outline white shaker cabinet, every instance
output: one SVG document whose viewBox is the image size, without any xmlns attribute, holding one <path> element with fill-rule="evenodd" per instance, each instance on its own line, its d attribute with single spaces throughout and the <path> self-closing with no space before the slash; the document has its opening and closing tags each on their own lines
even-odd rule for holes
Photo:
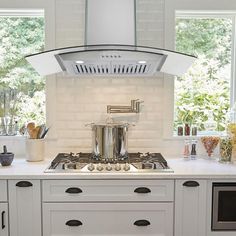
<svg viewBox="0 0 236 236">
<path fill-rule="evenodd" d="M 0 180 L 0 236 L 8 236 L 9 234 L 8 216 L 8 211 L 7 194 L 7 181 L 5 180 Z"/>
<path fill-rule="evenodd" d="M 176 180 L 175 189 L 175 236 L 206 236 L 206 226 L 207 192 L 207 180 Z"/>
<path fill-rule="evenodd" d="M 10 236 L 41 236 L 41 197 L 40 184 L 40 180 L 8 180 L 9 187 L 9 209 L 10 231 Z"/>
<path fill-rule="evenodd" d="M 43 236 L 74 236 L 78 235 L 89 236 L 137 236 L 173 236 L 174 181 L 172 180 L 91 180 L 67 180 L 63 181 L 53 180 L 44 180 L 42 185 L 43 205 Z"/>
</svg>

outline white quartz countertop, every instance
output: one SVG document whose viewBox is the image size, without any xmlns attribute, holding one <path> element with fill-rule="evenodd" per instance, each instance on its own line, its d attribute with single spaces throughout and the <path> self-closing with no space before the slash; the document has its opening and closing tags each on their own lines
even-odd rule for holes
<svg viewBox="0 0 236 236">
<path fill-rule="evenodd" d="M 0 179 L 177 179 L 184 178 L 217 179 L 231 179 L 236 178 L 236 164 L 222 164 L 215 160 L 206 160 L 200 158 L 196 160 L 185 160 L 181 158 L 166 158 L 168 162 L 170 167 L 173 169 L 174 173 L 118 173 L 120 172 L 101 173 L 44 173 L 44 171 L 50 164 L 51 160 L 47 160 L 39 162 L 28 162 L 22 158 L 15 158 L 11 166 L 5 167 L 0 166 Z"/>
</svg>

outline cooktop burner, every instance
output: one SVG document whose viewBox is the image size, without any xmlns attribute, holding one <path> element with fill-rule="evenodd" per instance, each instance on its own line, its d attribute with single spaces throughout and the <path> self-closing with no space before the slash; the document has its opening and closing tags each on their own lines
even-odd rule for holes
<svg viewBox="0 0 236 236">
<path fill-rule="evenodd" d="M 164 158 L 160 153 L 128 153 L 127 157 L 117 158 L 103 158 L 95 156 L 91 153 L 83 153 L 59 153 L 51 163 L 49 167 L 44 172 L 61 172 L 59 173 L 68 172 L 114 172 L 173 172 L 173 170 L 169 167 L 167 162 Z"/>
</svg>

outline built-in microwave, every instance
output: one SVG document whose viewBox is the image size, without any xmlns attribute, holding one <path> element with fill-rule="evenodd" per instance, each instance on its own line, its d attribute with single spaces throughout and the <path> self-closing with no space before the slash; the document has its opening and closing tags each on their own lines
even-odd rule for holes
<svg viewBox="0 0 236 236">
<path fill-rule="evenodd" d="M 212 209 L 211 226 L 211 230 L 214 231 L 236 231 L 236 183 L 234 182 L 226 182 L 228 183 L 222 182 L 212 183 Z"/>
</svg>

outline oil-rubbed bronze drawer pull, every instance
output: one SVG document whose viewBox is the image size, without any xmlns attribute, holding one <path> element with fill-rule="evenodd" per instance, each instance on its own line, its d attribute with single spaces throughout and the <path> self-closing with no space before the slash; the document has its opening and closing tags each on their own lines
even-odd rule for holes
<svg viewBox="0 0 236 236">
<path fill-rule="evenodd" d="M 196 181 L 187 181 L 183 183 L 183 186 L 188 187 L 197 187 L 201 185 Z"/>
<path fill-rule="evenodd" d="M 27 181 L 20 181 L 16 183 L 16 186 L 19 187 L 30 187 L 34 185 L 30 182 L 28 181 Z"/>
<path fill-rule="evenodd" d="M 4 219 L 5 211 L 2 211 L 1 216 L 1 226 L 2 224 L 1 228 L 4 229 L 6 227 L 4 221 Z"/>
<path fill-rule="evenodd" d="M 135 189 L 134 192 L 139 193 L 150 193 L 151 191 L 149 188 L 145 187 L 139 187 Z"/>
<path fill-rule="evenodd" d="M 69 226 L 76 227 L 74 226 L 79 226 L 83 225 L 81 221 L 77 220 L 70 220 L 66 222 L 66 225 Z"/>
<path fill-rule="evenodd" d="M 76 194 L 84 192 L 79 188 L 75 187 L 73 187 L 66 189 L 66 191 L 64 192 L 71 194 Z"/>
<path fill-rule="evenodd" d="M 151 224 L 148 220 L 138 220 L 134 222 L 134 225 L 139 226 L 147 226 Z"/>
</svg>

